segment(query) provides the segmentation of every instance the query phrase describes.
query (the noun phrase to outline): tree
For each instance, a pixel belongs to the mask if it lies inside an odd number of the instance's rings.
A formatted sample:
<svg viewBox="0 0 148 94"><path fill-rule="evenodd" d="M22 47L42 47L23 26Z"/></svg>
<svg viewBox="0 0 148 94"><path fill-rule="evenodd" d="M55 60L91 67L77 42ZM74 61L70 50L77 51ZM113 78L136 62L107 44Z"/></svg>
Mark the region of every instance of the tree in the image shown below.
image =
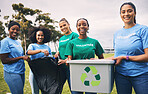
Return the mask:
<svg viewBox="0 0 148 94"><path fill-rule="evenodd" d="M1 40L6 37L5 27L3 26L3 22L0 21L0 40Z"/></svg>
<svg viewBox="0 0 148 94"><path fill-rule="evenodd" d="M1 40L6 37L6 32L4 31L5 29L4 25L3 27L3 23L4 22L0 21L0 40ZM1 8L0 11L1 13ZM1 18L1 14L0 16Z"/></svg>
<svg viewBox="0 0 148 94"><path fill-rule="evenodd" d="M19 22L21 26L21 30L22 34L20 35L20 39L23 40L22 45L24 48L24 49L26 53L27 45L29 40L27 39L28 37L28 31L31 26L32 28L32 24L33 22L32 21L27 19L27 16L32 16L41 12L43 12L41 10L37 9L34 10L29 8L24 7L24 5L20 3L18 4L12 4L13 10L17 13L14 15L12 15L13 18Z"/></svg>
<svg viewBox="0 0 148 94"><path fill-rule="evenodd" d="M24 49L25 53L26 51L26 49L29 44L28 33L29 28L37 25L37 23L40 27L41 25L46 27L50 29L53 33L54 37L52 35L51 41L55 41L60 39L57 38L60 38L61 34L60 32L55 30L56 26L54 28L53 24L57 21L55 21L49 17L50 13L42 13L42 11L38 9L35 9L35 10L25 7L23 7L25 6L21 3L17 4L12 4L12 7L15 12L15 14L12 14L12 20L14 20L20 23L21 27L21 33L19 37L22 41L22 45ZM33 17L32 16L35 18L34 21L30 18L29 20L29 17ZM5 16L4 19L8 19L9 17L10 16ZM7 27L8 22L9 22L8 20L7 23L5 24ZM55 36L56 35L58 36Z"/></svg>
<svg viewBox="0 0 148 94"><path fill-rule="evenodd" d="M1 13L1 8L0 11ZM0 16L1 18L1 14Z"/></svg>

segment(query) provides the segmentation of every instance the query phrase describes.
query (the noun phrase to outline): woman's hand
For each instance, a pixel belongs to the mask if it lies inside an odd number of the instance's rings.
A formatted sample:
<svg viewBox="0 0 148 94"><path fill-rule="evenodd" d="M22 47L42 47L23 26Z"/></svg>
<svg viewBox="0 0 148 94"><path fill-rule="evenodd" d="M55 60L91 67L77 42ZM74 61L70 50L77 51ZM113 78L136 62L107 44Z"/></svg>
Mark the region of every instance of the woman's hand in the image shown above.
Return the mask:
<svg viewBox="0 0 148 94"><path fill-rule="evenodd" d="M67 59L63 60L59 60L58 62L58 66L59 65L63 64L67 62Z"/></svg>
<svg viewBox="0 0 148 94"><path fill-rule="evenodd" d="M60 60L58 61L58 65L60 65L66 63L67 67L69 64L67 63L67 59L68 61L71 60L71 57L68 57L68 58L64 60Z"/></svg>
<svg viewBox="0 0 148 94"><path fill-rule="evenodd" d="M116 65L118 65L122 63L120 62L124 59L126 59L126 56L119 56L115 58L112 58L112 60L116 60L115 66Z"/></svg>
<svg viewBox="0 0 148 94"><path fill-rule="evenodd" d="M53 56L56 58L58 58L59 54L59 52L55 52L57 53Z"/></svg>
<svg viewBox="0 0 148 94"><path fill-rule="evenodd" d="M58 62L58 66L59 65L66 63L67 67L69 64L68 65L67 60L71 60L72 58L73 57L69 55L67 59L63 60L59 60Z"/></svg>
<svg viewBox="0 0 148 94"><path fill-rule="evenodd" d="M45 56L48 56L49 54L48 50L46 50L42 49L41 52L44 53Z"/></svg>
<svg viewBox="0 0 148 94"><path fill-rule="evenodd" d="M26 56L22 56L22 59L28 61L26 62L30 61L30 57Z"/></svg>

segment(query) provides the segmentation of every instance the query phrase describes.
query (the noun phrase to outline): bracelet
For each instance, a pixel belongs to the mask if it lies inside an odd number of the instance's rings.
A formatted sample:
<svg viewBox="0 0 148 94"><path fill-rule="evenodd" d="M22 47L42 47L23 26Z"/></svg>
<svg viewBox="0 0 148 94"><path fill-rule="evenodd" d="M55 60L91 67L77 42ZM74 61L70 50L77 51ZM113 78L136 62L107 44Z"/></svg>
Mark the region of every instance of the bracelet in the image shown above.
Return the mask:
<svg viewBox="0 0 148 94"><path fill-rule="evenodd" d="M129 56L127 54L126 59L127 60L129 60Z"/></svg>

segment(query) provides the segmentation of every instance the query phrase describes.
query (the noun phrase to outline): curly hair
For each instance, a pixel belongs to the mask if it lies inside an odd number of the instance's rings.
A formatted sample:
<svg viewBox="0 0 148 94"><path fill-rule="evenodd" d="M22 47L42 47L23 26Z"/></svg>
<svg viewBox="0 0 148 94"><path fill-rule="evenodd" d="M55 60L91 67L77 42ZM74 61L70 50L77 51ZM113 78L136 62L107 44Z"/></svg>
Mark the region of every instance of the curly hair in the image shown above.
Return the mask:
<svg viewBox="0 0 148 94"><path fill-rule="evenodd" d="M37 43L36 37L36 33L39 31L42 31L44 35L44 38L43 43L47 43L47 42L51 41L51 35L52 33L49 29L42 26L38 26L40 27L32 27L30 28L28 33L30 41L33 43Z"/></svg>

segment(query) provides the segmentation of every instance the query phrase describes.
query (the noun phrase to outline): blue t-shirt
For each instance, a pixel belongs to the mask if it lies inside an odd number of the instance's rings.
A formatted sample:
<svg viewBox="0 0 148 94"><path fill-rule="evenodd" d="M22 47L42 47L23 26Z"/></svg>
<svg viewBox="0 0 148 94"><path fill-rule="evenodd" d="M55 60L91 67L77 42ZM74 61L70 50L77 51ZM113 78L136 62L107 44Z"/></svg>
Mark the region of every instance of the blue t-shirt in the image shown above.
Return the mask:
<svg viewBox="0 0 148 94"><path fill-rule="evenodd" d="M18 40L14 40L8 37L4 38L1 42L1 46L0 53L1 54L9 53L8 57L10 58L14 58L19 57L24 55L23 50L23 49L20 42ZM25 66L24 61L23 59L18 60L20 61L10 64L3 64L4 66L4 70L10 73L16 73L23 74L25 70Z"/></svg>
<svg viewBox="0 0 148 94"><path fill-rule="evenodd" d="M36 43L33 43L29 45L27 50L26 54L28 51L29 50L36 50L43 49L48 51L49 53L49 55L51 55L51 51L50 47L44 44L41 45ZM36 59L41 57L45 57L44 53L40 52L42 53L38 53L30 56L31 60Z"/></svg>
<svg viewBox="0 0 148 94"><path fill-rule="evenodd" d="M127 56L125 55L131 56L135 56L144 54L144 49L147 48L148 48L148 27L143 25L137 24L133 27L128 29L123 28L118 31L114 34L114 45L115 53L115 57L122 56ZM136 62L132 61L122 60L122 63L120 65L116 66L116 70L117 72L126 76L137 76L142 74L148 72L148 61L147 63L141 62Z"/></svg>

